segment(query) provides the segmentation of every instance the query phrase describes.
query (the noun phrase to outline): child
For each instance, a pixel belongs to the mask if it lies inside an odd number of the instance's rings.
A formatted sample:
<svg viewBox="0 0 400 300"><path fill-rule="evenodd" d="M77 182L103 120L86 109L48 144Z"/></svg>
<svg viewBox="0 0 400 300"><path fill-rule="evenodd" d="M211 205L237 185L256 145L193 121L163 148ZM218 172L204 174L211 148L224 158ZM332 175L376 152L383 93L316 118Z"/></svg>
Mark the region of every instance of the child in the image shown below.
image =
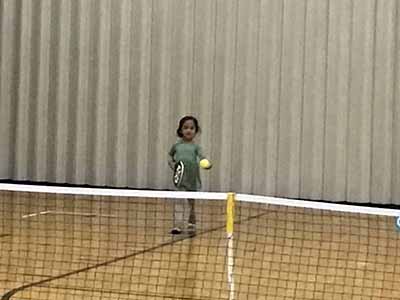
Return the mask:
<svg viewBox="0 0 400 300"><path fill-rule="evenodd" d="M182 180L177 188L181 191L199 191L201 187L200 173L199 168L199 161L204 158L200 146L194 143L194 138L201 130L197 119L192 116L185 116L180 120L176 135L181 139L175 144L174 144L169 152L169 166L174 170L175 162L182 161L184 165L184 171ZM171 234L180 234L184 225L185 203L181 200L176 200L174 208L174 227L171 231ZM195 230L196 218L194 208L194 199L187 199L189 207L188 230Z"/></svg>

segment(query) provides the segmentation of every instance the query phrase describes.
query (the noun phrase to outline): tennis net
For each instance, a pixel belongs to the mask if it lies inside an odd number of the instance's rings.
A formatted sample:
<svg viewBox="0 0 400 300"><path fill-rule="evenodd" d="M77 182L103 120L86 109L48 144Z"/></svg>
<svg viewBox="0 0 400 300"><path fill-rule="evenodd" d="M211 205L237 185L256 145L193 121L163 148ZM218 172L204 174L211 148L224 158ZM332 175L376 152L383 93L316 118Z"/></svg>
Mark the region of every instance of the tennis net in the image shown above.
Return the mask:
<svg viewBox="0 0 400 300"><path fill-rule="evenodd" d="M400 232L396 230L395 219L400 214L399 210L333 204L226 193L196 193L161 191L149 191L0 184L0 299L193 299L400 299L400 293ZM195 226L188 227L190 204L186 199L194 199ZM186 222L181 224L182 234L173 235L169 231L177 225L176 218L181 218Z"/></svg>

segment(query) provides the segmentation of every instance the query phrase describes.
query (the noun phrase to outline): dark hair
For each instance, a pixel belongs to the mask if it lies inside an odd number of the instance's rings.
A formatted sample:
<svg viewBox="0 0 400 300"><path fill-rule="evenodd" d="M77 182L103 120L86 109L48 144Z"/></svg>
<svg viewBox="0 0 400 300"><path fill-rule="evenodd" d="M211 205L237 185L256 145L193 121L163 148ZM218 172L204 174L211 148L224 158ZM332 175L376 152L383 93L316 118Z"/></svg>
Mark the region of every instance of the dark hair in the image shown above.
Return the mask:
<svg viewBox="0 0 400 300"><path fill-rule="evenodd" d="M179 122L179 126L177 130L177 136L181 138L183 137L182 129L183 125L186 121L191 120L193 121L195 127L195 131L196 133L201 132L201 128L200 128L198 120L195 117L191 116L186 116L182 118L181 118Z"/></svg>

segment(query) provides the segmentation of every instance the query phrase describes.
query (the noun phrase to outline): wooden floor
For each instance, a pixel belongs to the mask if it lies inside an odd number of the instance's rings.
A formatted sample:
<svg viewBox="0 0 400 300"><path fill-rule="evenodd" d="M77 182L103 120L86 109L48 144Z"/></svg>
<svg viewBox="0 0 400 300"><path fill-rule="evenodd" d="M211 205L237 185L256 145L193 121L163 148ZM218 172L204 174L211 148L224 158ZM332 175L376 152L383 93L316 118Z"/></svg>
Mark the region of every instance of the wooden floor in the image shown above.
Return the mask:
<svg viewBox="0 0 400 300"><path fill-rule="evenodd" d="M224 203L220 201L196 201L196 211L198 222L196 233L185 233L177 238L168 234L172 224L172 201L163 199L143 199L77 196L0 192L0 299L113 299L229 299L227 256L227 242L225 228ZM280 207L238 204L233 253L235 265L233 272L235 299L400 299L400 233L394 229L394 219L387 217L363 216L341 213L336 214L312 210Z"/></svg>

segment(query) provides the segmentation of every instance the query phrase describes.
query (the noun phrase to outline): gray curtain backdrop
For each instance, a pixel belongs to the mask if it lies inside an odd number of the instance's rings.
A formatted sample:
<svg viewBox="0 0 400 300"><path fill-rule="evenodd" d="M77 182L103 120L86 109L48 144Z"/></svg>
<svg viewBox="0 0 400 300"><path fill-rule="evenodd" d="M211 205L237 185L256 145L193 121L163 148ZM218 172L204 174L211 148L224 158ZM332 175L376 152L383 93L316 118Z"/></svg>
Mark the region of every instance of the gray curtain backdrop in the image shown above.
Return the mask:
<svg viewBox="0 0 400 300"><path fill-rule="evenodd" d="M0 178L107 186L166 189L172 188L171 175L166 162L167 152L174 141L177 122L185 113L197 116L203 129L199 141L214 164L211 172L203 172L204 190L241 192L308 199L400 204L400 1L389 0L0 0Z"/></svg>

